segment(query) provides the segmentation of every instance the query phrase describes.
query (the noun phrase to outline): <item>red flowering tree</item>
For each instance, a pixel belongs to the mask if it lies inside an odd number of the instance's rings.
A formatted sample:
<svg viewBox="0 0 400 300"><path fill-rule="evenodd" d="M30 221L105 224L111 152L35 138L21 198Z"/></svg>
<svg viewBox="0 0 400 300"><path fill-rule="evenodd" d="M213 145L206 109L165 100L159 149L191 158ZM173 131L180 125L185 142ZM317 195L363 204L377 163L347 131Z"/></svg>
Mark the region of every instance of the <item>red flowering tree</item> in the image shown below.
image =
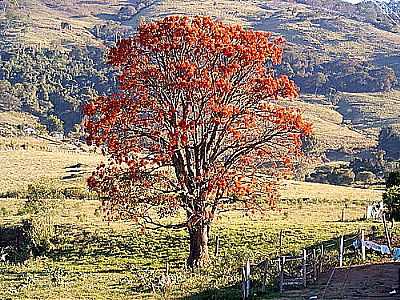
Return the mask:
<svg viewBox="0 0 400 300"><path fill-rule="evenodd" d="M312 126L303 120L298 111L279 105L279 99L296 97L298 93L294 84L285 76L275 76L273 67L281 62L283 38L272 39L270 33L246 30L237 25L227 25L207 17L181 17L173 16L151 23L141 25L133 37L121 41L109 54L109 62L119 70L119 93L106 97L100 97L84 107L87 141L101 148L108 158L108 163L100 165L89 179L89 187L103 196L103 205L109 218L129 218L145 226L172 228L187 228L190 239L190 251L188 262L189 266L199 266L209 259L207 245L210 226L217 212L232 208L256 211L266 208L263 202L273 202L276 196L276 181L291 168L293 159L300 153L301 137L309 133ZM183 210L186 216L181 224L171 224L166 217L175 214Z"/></svg>

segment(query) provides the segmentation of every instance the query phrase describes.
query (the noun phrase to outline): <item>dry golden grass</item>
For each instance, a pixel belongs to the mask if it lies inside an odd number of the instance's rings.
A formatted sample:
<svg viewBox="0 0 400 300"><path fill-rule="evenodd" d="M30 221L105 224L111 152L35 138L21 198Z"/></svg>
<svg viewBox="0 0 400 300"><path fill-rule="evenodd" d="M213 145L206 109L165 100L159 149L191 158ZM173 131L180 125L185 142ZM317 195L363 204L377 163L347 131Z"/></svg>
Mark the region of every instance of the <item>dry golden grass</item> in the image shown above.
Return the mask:
<svg viewBox="0 0 400 300"><path fill-rule="evenodd" d="M400 91L391 91L393 92L379 93L340 93L339 111L347 118L351 120L354 127L367 133L375 137L377 137L381 128L388 125L400 122L399 118L400 116Z"/></svg>
<svg viewBox="0 0 400 300"><path fill-rule="evenodd" d="M305 119L309 121L313 124L314 134L323 149L337 149L341 148L350 149L368 148L376 145L376 140L367 137L361 133L355 131L345 125L342 124L343 118L341 114L334 110L334 107L327 105L308 103L301 101L292 101L290 102L285 102L286 105L293 107L299 108L303 114ZM300 100L310 101L310 97L308 96Z"/></svg>
<svg viewBox="0 0 400 300"><path fill-rule="evenodd" d="M358 203L362 202L366 203L370 203L381 200L383 192L378 190L357 188L331 185L327 184L311 183L295 181L283 181L281 188L281 192L282 198L291 199L300 199L307 198L311 200L316 199L322 202L328 202L337 201L339 202L354 201Z"/></svg>
<svg viewBox="0 0 400 300"><path fill-rule="evenodd" d="M71 170L67 168L79 163L84 165L79 172L82 176L77 177L77 180L80 185L84 184L83 180L95 167L103 158L97 154L75 153L66 153L60 148L60 152L56 151L52 152L30 150L0 151L0 192L20 190L25 190L30 183L42 177L60 179L65 176L71 175Z"/></svg>
<svg viewBox="0 0 400 300"><path fill-rule="evenodd" d="M17 126L18 125L28 125L34 127L36 127L39 123L37 119L30 114L26 113L17 112L13 112L9 111L11 112L0 112L0 126L4 124L5 125Z"/></svg>

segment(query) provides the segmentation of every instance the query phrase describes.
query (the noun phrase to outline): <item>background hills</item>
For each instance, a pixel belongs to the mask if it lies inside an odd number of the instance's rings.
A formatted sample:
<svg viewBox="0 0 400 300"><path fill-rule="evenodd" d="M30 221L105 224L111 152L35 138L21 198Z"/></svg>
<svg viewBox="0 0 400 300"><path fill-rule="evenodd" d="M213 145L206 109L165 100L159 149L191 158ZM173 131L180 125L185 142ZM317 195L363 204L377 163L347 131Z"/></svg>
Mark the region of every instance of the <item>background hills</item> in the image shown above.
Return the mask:
<svg viewBox="0 0 400 300"><path fill-rule="evenodd" d="M196 15L210 15L225 22L236 22L257 30L272 31L288 40L284 61L279 71L290 75L300 87L305 101L299 105L309 119L313 120L316 128L315 134L320 151L358 152L364 149L374 149L379 143L380 132L383 127L388 128L391 137L396 136L400 114L400 1L392 0L385 5L375 1L364 1L358 4L335 0L261 1L257 0L241 1L215 0L192 1L176 0L84 0L2 0L0 4L0 110L5 121L10 111L22 112L34 117L49 131L60 131L72 136L79 136L80 110L81 105L96 95L110 93L115 88L114 71L105 64L104 59L107 48L115 44L117 40L133 33L138 23L173 14ZM7 136L20 134L24 131L10 130L4 121L0 125L0 134ZM32 125L19 123L19 128Z"/></svg>

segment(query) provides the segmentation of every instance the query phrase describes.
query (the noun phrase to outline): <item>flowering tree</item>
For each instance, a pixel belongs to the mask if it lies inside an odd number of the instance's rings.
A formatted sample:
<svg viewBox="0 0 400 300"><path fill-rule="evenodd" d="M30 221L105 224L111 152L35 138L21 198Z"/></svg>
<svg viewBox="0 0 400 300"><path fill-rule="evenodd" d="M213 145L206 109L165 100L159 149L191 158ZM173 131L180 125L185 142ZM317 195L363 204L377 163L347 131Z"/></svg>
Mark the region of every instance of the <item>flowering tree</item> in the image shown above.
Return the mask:
<svg viewBox="0 0 400 300"><path fill-rule="evenodd" d="M310 133L311 126L303 120L299 112L279 105L279 98L295 98L298 93L294 84L285 76L274 76L274 66L281 62L283 38L271 39L271 33L246 30L237 25L226 25L206 17L189 18L173 16L152 23L142 24L135 35L129 39L122 40L109 54L109 62L120 70L119 79L120 93L98 98L84 107L88 143L98 145L108 157L108 163L100 165L89 179L89 186L103 196L103 205L109 218L129 218L145 226L172 228L187 228L190 238L190 251L188 262L189 266L200 266L209 259L207 245L210 226L216 214L227 209L245 209L254 211L264 209L265 200L272 204L276 196L276 181L291 168L293 159L300 154L301 137ZM182 224L172 224L163 218L183 211L186 215Z"/></svg>

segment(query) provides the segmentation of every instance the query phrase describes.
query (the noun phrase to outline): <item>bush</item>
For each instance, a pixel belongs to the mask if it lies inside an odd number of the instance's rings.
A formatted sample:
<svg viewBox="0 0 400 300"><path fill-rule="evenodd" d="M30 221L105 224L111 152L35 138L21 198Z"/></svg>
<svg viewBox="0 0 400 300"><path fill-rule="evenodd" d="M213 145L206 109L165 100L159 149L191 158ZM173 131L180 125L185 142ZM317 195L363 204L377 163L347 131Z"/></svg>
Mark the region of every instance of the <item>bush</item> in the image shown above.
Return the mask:
<svg viewBox="0 0 400 300"><path fill-rule="evenodd" d="M55 227L53 221L53 216L49 215L40 215L32 217L28 222L31 224L29 233L32 241L34 245L37 256L47 252L51 249L52 245L52 240L55 235Z"/></svg>
<svg viewBox="0 0 400 300"><path fill-rule="evenodd" d="M355 175L353 171L348 169L335 169L332 173L328 175L328 177L329 183L339 185L348 185L353 183L355 178Z"/></svg>
<svg viewBox="0 0 400 300"><path fill-rule="evenodd" d="M360 181L366 183L370 183L374 182L376 178L375 174L369 171L362 171L356 174L356 181Z"/></svg>
<svg viewBox="0 0 400 300"><path fill-rule="evenodd" d="M21 263L33 256L37 256L47 252L51 249L51 241L54 236L54 226L51 221L51 217L39 216L41 217L35 217L27 220L23 220L21 224L9 227L0 227L0 247L5 255L5 259L9 262L14 263Z"/></svg>
<svg viewBox="0 0 400 300"><path fill-rule="evenodd" d="M400 171L396 171L394 172L390 172L386 178L386 187L389 188L396 186L400 186Z"/></svg>
<svg viewBox="0 0 400 300"><path fill-rule="evenodd" d="M387 189L383 196L383 200L384 204L388 210L391 219L393 219L396 221L400 221L400 186L394 186L387 188Z"/></svg>
<svg viewBox="0 0 400 300"><path fill-rule="evenodd" d="M30 199L34 200L45 199L63 199L65 198L63 192L63 190L59 181L52 179L46 178L42 178L37 181L33 183L28 185L27 194L27 198Z"/></svg>
<svg viewBox="0 0 400 300"><path fill-rule="evenodd" d="M62 193L66 199L76 199L80 200L87 199L97 199L97 194L92 192L90 192L84 187L68 187L63 189Z"/></svg>

